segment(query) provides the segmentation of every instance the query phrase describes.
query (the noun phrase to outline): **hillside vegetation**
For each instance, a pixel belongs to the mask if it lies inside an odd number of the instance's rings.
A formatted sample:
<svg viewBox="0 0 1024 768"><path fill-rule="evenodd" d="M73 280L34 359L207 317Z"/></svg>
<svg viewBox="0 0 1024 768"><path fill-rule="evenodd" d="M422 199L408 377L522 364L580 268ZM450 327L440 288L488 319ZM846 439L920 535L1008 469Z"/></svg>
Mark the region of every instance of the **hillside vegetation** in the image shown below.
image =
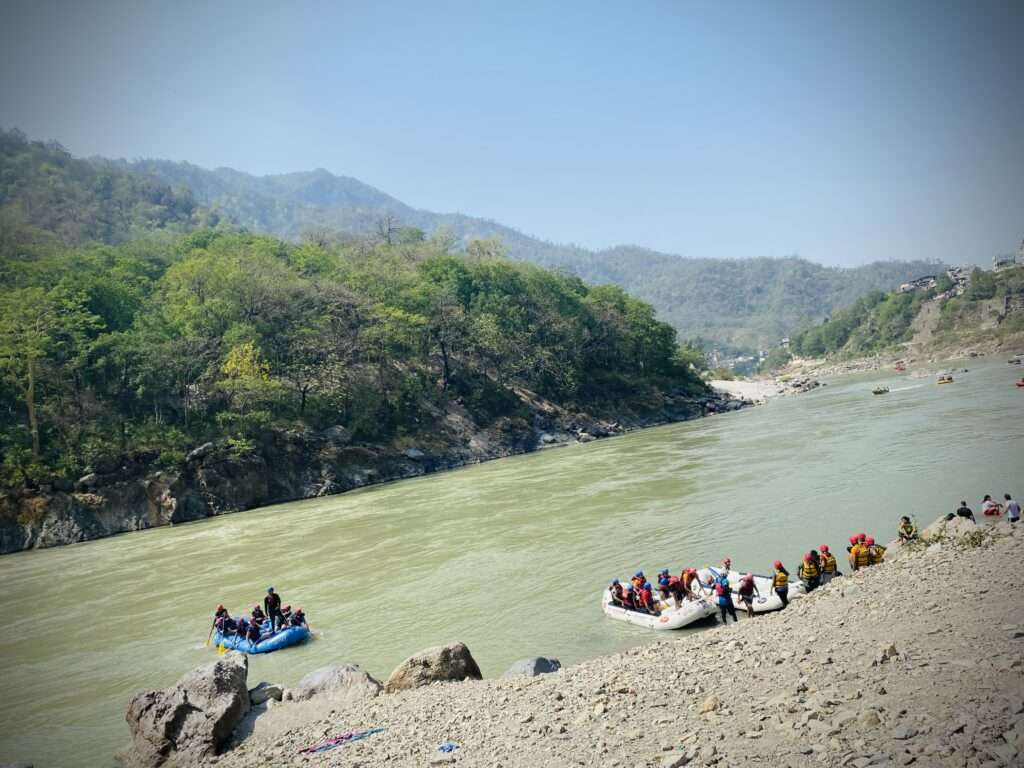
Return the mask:
<svg viewBox="0 0 1024 768"><path fill-rule="evenodd" d="M5 247L0 270L0 450L6 479L29 482L42 475L72 476L131 452L168 467L181 464L187 450L205 440L218 440L242 458L270 432L340 427L357 440L384 442L429 441L453 402L478 422L510 431L529 430L518 389L526 389L566 408L605 407L652 398L663 388L700 393L705 388L689 365L696 358L677 348L674 328L655 319L653 308L611 286L587 286L580 278L505 259L497 241L476 241L464 252L449 252L449 243L408 228L391 243L359 237L342 243L288 242L267 236L201 228L182 235L160 229L191 228L207 214L183 196L138 182L135 176L91 172L56 147L30 144L7 156L30 188L53 185L52 195L102 211L120 212L106 229L67 230L65 216L49 219L23 203L27 195L5 197L5 209L23 215L26 228ZM152 189L160 189L166 204L143 236L124 243L69 245L99 231L117 240L144 228ZM114 195L95 191L98 178L111 178Z"/></svg>
<svg viewBox="0 0 1024 768"><path fill-rule="evenodd" d="M913 336L913 323L926 302L939 302L942 314L933 332L936 337L932 345L938 347L975 339L980 331L997 340L1024 331L1024 315L1019 304L1024 304L1024 266L997 272L975 269L965 290L958 296L946 296L953 284L943 274L934 288L903 293L872 292L860 298L849 307L837 312L826 322L805 328L791 338L791 351L800 357L857 356L895 349L911 341Z"/></svg>
<svg viewBox="0 0 1024 768"><path fill-rule="evenodd" d="M169 186L190 188L199 203L215 210L246 229L287 239L331 239L332 231L395 240L403 227L413 227L462 249L474 239L499 238L510 257L570 272L590 283L611 283L652 304L661 319L671 324L686 338L700 337L723 349L754 349L770 346L808 322L816 322L871 290L888 291L907 280L938 271L938 264L929 261L879 262L851 269L829 268L798 258L729 260L685 258L633 246L622 246L597 252L542 241L495 222L459 214L440 214L412 207L356 179L335 176L324 170L258 177L225 168L209 171L190 164L153 160L131 162L96 160L102 167L145 174Z"/></svg>

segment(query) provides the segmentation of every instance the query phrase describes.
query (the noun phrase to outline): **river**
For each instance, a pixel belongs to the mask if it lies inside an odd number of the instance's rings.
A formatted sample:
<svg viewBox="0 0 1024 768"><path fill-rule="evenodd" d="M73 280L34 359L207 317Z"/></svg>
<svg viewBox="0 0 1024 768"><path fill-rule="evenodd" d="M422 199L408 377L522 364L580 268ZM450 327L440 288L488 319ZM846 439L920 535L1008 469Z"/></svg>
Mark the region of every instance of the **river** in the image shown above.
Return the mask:
<svg viewBox="0 0 1024 768"><path fill-rule="evenodd" d="M250 659L250 679L294 684L302 674L329 662L356 662L382 680L401 659L423 648L457 639L467 643L486 676L499 676L515 658L546 654L568 664L651 640L653 633L604 619L596 601L610 577L714 563L729 555L738 567L766 571L777 556L793 568L804 551L826 541L840 554L847 536L862 529L887 542L901 514L915 514L923 525L966 498L977 511L983 493L1024 492L1022 391L1011 386L1019 370L1003 363L971 361L953 386L935 386L934 378L882 375L844 377L815 392L732 414L646 430L608 440L521 456L328 498L286 504L177 527L151 530L73 546L0 557L0 579L8 596L1 635L0 760L32 760L37 767L109 765L111 754L129 740L123 712L136 689L166 686L215 652L204 646L211 610L221 600L234 612L258 602L271 583L292 606L302 605L320 639L298 648ZM872 396L870 388L879 383L893 387L889 395Z"/></svg>

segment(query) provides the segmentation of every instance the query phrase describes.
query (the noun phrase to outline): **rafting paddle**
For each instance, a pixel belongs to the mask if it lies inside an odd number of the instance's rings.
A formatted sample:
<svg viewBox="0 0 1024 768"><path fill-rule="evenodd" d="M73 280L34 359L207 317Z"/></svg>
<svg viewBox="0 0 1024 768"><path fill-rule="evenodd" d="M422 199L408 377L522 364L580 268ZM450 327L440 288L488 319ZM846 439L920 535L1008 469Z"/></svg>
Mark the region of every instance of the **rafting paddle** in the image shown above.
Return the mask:
<svg viewBox="0 0 1024 768"><path fill-rule="evenodd" d="M210 631L204 647L209 647L213 632L216 625L216 620L211 625Z"/></svg>

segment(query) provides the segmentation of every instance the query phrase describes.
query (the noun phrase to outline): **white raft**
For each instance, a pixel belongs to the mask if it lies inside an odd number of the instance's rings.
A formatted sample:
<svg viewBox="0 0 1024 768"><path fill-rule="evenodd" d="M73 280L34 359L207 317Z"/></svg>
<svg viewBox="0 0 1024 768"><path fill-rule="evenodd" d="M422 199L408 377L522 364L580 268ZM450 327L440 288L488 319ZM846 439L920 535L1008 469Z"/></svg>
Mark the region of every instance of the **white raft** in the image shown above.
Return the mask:
<svg viewBox="0 0 1024 768"><path fill-rule="evenodd" d="M609 590L605 588L602 598L602 609L607 617L655 630L669 630L678 629L715 614L717 610L713 602L703 597L696 600L684 600L678 609L671 603L659 602L660 614L656 616L648 613L624 609L613 604Z"/></svg>
<svg viewBox="0 0 1024 768"><path fill-rule="evenodd" d="M754 613L763 613L783 609L782 599L777 595L772 587L772 577L754 574L754 584L756 588L752 606ZM725 572L715 568L698 569L698 576L705 585L709 580L716 579L719 575L724 573L727 577L732 594L733 600L737 610L745 610L745 606L741 601L738 592L741 578L747 573L735 569ZM790 576L788 598L791 601L805 595L804 585Z"/></svg>

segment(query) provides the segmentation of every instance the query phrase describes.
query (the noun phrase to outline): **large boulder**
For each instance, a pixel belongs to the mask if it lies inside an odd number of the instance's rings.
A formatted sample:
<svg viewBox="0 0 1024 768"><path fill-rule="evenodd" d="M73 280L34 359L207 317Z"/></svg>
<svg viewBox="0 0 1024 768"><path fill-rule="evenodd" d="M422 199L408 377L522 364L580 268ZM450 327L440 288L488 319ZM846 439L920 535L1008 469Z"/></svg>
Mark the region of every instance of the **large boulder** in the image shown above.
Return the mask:
<svg viewBox="0 0 1024 768"><path fill-rule="evenodd" d="M196 668L181 678L173 687L163 690L147 690L136 695L130 703L126 717L132 737L131 747L118 757L123 765L141 767L194 765L217 753L251 706L247 686L247 658L241 654L230 652L219 660Z"/></svg>
<svg viewBox="0 0 1024 768"><path fill-rule="evenodd" d="M977 530L978 526L973 522L966 518L955 516L948 520L946 516L942 516L925 528L921 533L922 539L929 542L937 542L943 540L956 540Z"/></svg>
<svg viewBox="0 0 1024 768"><path fill-rule="evenodd" d="M388 693L421 687L437 682L450 681L461 681L467 679L482 679L482 675L468 648L462 643L454 643L449 645L427 649L406 659L392 672L385 684L384 691Z"/></svg>
<svg viewBox="0 0 1024 768"><path fill-rule="evenodd" d="M303 677L295 688L289 689L289 700L302 701L321 695L350 702L376 697L382 689L381 683L356 665L341 664L339 665L329 665L316 670Z"/></svg>
<svg viewBox="0 0 1024 768"><path fill-rule="evenodd" d="M504 674L503 677L508 678L523 675L531 677L556 672L561 668L560 662L556 659L550 659L543 657L531 657L516 661L511 666Z"/></svg>

